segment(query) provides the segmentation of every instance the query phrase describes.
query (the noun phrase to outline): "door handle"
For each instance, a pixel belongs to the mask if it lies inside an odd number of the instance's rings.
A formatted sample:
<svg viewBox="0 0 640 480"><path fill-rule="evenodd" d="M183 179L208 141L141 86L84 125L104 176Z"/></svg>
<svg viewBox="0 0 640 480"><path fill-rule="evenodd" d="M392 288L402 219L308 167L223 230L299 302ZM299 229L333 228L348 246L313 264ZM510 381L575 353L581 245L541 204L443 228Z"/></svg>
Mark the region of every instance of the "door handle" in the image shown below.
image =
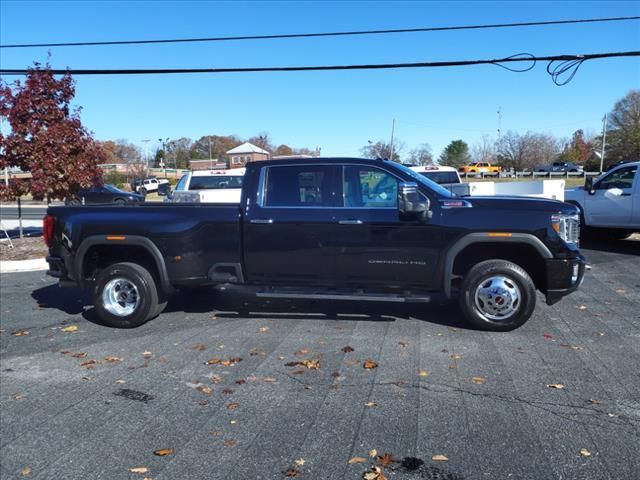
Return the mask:
<svg viewBox="0 0 640 480"><path fill-rule="evenodd" d="M252 219L251 218L250 223L255 224L273 224L275 220L271 219Z"/></svg>
<svg viewBox="0 0 640 480"><path fill-rule="evenodd" d="M350 219L348 220L341 220L337 222L341 225L362 225L363 223L363 221L358 219Z"/></svg>

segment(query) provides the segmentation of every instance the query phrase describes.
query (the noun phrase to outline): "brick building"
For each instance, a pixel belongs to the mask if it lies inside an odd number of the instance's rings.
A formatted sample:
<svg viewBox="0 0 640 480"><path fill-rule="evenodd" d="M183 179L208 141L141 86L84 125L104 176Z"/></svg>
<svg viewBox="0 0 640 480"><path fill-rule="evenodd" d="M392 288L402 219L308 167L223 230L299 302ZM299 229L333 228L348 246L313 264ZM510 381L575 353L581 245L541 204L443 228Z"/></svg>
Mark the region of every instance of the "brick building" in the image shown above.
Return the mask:
<svg viewBox="0 0 640 480"><path fill-rule="evenodd" d="M244 167L249 162L255 161L268 160L271 156L270 152L248 142L246 142L226 152L229 168L235 168Z"/></svg>

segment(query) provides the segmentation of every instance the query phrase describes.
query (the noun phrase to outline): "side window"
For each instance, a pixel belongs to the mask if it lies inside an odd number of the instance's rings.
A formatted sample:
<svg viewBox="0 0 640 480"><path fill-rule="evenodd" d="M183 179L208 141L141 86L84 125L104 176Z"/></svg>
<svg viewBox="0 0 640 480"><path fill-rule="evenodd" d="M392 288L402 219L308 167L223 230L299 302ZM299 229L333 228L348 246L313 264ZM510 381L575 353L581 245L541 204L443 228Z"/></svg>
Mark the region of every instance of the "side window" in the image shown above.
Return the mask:
<svg viewBox="0 0 640 480"><path fill-rule="evenodd" d="M183 175L178 182L175 189L176 191L180 191L185 190L186 182L187 184L188 175Z"/></svg>
<svg viewBox="0 0 640 480"><path fill-rule="evenodd" d="M312 165L308 166L294 166L268 167L266 174L266 186L264 207L330 207L336 205L336 180L339 167L327 165Z"/></svg>
<svg viewBox="0 0 640 480"><path fill-rule="evenodd" d="M398 181L394 176L380 169L364 166L345 166L344 171L343 185L344 207L367 208L397 208Z"/></svg>
<svg viewBox="0 0 640 480"><path fill-rule="evenodd" d="M595 188L598 190L607 190L613 188L625 189L632 188L637 168L635 165L631 167L621 168L609 174L596 184Z"/></svg>

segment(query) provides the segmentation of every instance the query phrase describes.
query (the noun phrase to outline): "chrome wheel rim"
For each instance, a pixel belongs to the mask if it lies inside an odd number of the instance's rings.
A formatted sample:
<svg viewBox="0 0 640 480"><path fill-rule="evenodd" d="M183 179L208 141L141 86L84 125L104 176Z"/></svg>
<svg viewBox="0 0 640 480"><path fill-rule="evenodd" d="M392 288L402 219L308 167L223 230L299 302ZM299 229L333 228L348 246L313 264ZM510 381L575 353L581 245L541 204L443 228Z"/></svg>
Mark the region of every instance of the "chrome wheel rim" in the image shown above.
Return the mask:
<svg viewBox="0 0 640 480"><path fill-rule="evenodd" d="M123 317L131 315L136 309L140 299L137 287L127 279L118 277L111 280L107 283L103 290L102 297L102 302L105 309L110 313L119 317Z"/></svg>
<svg viewBox="0 0 640 480"><path fill-rule="evenodd" d="M496 321L502 321L507 320L517 312L521 304L521 295L520 290L515 281L505 276L492 276L479 283L475 291L474 297L476 306L482 315L489 319Z"/></svg>

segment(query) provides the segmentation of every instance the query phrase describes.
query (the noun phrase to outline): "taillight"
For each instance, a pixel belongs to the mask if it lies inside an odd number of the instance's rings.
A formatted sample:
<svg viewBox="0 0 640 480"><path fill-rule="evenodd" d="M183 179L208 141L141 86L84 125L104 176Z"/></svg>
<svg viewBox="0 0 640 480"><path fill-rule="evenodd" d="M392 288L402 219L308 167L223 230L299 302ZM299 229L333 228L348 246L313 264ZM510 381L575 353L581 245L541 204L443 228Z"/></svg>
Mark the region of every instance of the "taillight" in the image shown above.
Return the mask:
<svg viewBox="0 0 640 480"><path fill-rule="evenodd" d="M50 247L52 242L54 233L55 217L51 215L45 215L43 219L43 238L46 245Z"/></svg>

